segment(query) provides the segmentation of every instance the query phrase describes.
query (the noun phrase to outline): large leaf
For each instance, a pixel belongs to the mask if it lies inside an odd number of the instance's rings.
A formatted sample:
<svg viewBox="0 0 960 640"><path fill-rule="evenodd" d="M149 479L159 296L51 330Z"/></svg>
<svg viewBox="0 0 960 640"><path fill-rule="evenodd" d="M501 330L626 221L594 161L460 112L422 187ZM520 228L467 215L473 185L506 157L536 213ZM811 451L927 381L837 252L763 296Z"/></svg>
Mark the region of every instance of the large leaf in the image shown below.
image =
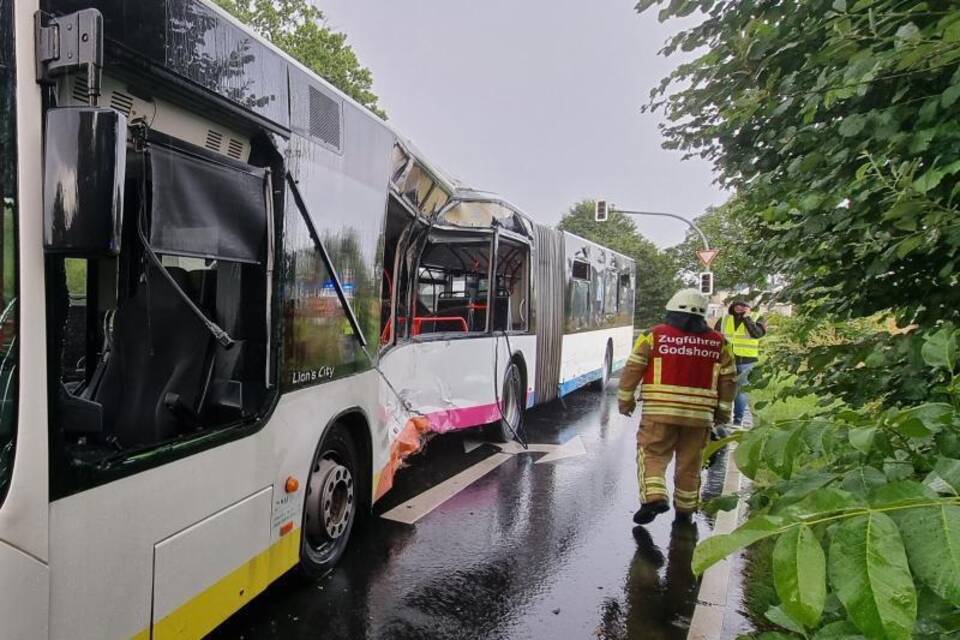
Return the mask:
<svg viewBox="0 0 960 640"><path fill-rule="evenodd" d="M830 486L813 492L801 500L783 507L778 504L775 510L778 515L782 514L797 518L806 518L816 514L833 513L867 506L863 496Z"/></svg>
<svg viewBox="0 0 960 640"><path fill-rule="evenodd" d="M881 471L873 467L866 466L857 468L845 473L842 479L840 485L843 490L862 495L867 495L875 488L883 485L887 483L887 478Z"/></svg>
<svg viewBox="0 0 960 640"><path fill-rule="evenodd" d="M764 614L767 619L780 627L800 635L804 635L804 626L795 620L781 607L774 606L769 608Z"/></svg>
<svg viewBox="0 0 960 640"><path fill-rule="evenodd" d="M697 574L701 574L711 566L733 553L759 540L769 537L778 533L783 523L782 519L770 516L758 516L748 520L742 525L729 534L715 535L707 539L698 545L694 551L692 562L693 571Z"/></svg>
<svg viewBox="0 0 960 640"><path fill-rule="evenodd" d="M762 462L770 469L785 478L790 478L799 451L802 443L801 433L800 429L777 429L771 431L764 444L762 452Z"/></svg>
<svg viewBox="0 0 960 640"><path fill-rule="evenodd" d="M870 453L877 433L877 427L873 426L852 428L848 431L848 438L851 445L856 449L865 455Z"/></svg>
<svg viewBox="0 0 960 640"><path fill-rule="evenodd" d="M951 405L944 403L928 403L905 410L895 417L893 421L894 429L899 433L908 437L919 438L926 437L942 430L954 414L954 409Z"/></svg>
<svg viewBox="0 0 960 640"><path fill-rule="evenodd" d="M831 584L851 620L868 638L910 639L917 615L917 597L900 534L893 520L884 513L873 512L867 515L853 517L839 526L833 534L829 552L829 576Z"/></svg>
<svg viewBox="0 0 960 640"><path fill-rule="evenodd" d="M958 345L956 333L952 325L948 325L925 337L921 352L923 360L930 366L945 369L952 372L956 367L958 356Z"/></svg>
<svg viewBox="0 0 960 640"><path fill-rule="evenodd" d="M960 607L960 506L942 504L935 507L918 508L905 510L898 520L900 525L900 530L914 575L940 597Z"/></svg>
<svg viewBox="0 0 960 640"><path fill-rule="evenodd" d="M805 525L800 525L789 530L779 537L773 551L773 572L775 588L783 610L794 620L809 628L815 627L819 621L823 611L826 597L826 561L823 549L811 530Z"/></svg>
<svg viewBox="0 0 960 640"><path fill-rule="evenodd" d="M754 479L761 463L761 456L767 436L767 429L759 430L748 432L738 446L734 453L734 459L740 471L750 479Z"/></svg>
<svg viewBox="0 0 960 640"><path fill-rule="evenodd" d="M923 483L938 493L952 495L956 496L960 494L960 460L950 458L941 457L937 461L933 470L924 481Z"/></svg>
<svg viewBox="0 0 960 640"><path fill-rule="evenodd" d="M831 623L826 625L817 631L817 633L813 636L813 640L863 640L864 636L859 631L856 626L849 622L844 620Z"/></svg>
<svg viewBox="0 0 960 640"><path fill-rule="evenodd" d="M927 486L918 482L910 480L901 480L877 487L870 492L869 499L870 505L874 507L884 507L907 504L914 502L928 502L937 498L937 494Z"/></svg>

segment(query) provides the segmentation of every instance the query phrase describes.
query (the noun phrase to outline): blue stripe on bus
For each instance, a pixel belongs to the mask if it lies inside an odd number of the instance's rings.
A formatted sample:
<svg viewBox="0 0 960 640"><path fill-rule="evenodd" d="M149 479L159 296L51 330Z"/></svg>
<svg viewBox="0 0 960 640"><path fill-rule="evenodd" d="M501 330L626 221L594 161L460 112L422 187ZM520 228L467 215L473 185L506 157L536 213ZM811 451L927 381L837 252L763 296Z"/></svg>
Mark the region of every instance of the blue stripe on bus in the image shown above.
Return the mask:
<svg viewBox="0 0 960 640"><path fill-rule="evenodd" d="M559 388L559 397L562 397L574 391L591 382L602 379L602 369L598 368L571 379L560 383Z"/></svg>
<svg viewBox="0 0 960 640"><path fill-rule="evenodd" d="M612 371L618 371L624 368L627 361L626 359L623 359L613 362L612 367Z"/></svg>

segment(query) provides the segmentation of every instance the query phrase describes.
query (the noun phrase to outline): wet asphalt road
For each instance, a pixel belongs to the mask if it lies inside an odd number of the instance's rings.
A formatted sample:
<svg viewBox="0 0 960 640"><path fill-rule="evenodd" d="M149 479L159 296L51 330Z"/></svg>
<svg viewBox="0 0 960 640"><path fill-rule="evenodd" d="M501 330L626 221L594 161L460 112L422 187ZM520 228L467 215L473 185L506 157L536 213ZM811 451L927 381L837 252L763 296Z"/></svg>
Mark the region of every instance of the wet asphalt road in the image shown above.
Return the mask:
<svg viewBox="0 0 960 640"><path fill-rule="evenodd" d="M694 525L674 527L672 511L645 528L632 525L631 516L638 507L635 468L636 418L626 419L616 412L615 381L604 394L586 390L526 413L526 429L531 443L562 443L579 434L588 453L546 464L533 464L541 454L518 454L411 526L372 517L357 534L339 567L323 581L311 582L294 572L279 581L214 632L214 638L391 639L660 639L684 639L695 604L697 584L688 566L697 538L708 534L710 524L700 515ZM470 433L439 436L399 474L396 488L376 510L380 514L498 451L490 444L464 454L463 439L478 437ZM704 490L715 494L722 481L722 467L707 471Z"/></svg>

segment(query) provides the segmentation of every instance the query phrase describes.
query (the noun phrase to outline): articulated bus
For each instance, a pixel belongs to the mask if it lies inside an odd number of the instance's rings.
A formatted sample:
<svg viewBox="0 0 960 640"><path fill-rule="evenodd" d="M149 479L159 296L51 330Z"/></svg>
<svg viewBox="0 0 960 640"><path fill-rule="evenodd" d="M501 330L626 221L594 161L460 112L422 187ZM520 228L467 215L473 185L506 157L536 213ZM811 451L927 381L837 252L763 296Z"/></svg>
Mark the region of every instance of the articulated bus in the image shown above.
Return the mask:
<svg viewBox="0 0 960 640"><path fill-rule="evenodd" d="M631 259L585 240L536 223L504 199L451 180L390 127L205 0L0 0L0 191L3 197L0 259L0 639L201 637L294 566L321 576L339 560L357 521L391 488L399 466L432 434L480 427L499 440L515 437L524 411L591 383L602 388L631 347L635 276Z"/></svg>

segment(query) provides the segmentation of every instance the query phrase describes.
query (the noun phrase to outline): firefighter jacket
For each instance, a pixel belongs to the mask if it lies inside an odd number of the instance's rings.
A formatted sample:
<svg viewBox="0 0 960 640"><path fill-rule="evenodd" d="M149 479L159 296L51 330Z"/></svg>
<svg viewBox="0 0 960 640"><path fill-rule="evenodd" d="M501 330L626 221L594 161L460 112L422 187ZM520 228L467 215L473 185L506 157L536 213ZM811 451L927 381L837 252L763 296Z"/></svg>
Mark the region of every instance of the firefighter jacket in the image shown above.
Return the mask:
<svg viewBox="0 0 960 640"><path fill-rule="evenodd" d="M660 324L638 338L621 376L618 396L621 412L631 413L636 404L636 390L639 384L643 416L683 426L711 427L714 423L728 423L736 386L736 370L732 349L720 333L712 330L700 333L688 332L667 324Z"/></svg>

